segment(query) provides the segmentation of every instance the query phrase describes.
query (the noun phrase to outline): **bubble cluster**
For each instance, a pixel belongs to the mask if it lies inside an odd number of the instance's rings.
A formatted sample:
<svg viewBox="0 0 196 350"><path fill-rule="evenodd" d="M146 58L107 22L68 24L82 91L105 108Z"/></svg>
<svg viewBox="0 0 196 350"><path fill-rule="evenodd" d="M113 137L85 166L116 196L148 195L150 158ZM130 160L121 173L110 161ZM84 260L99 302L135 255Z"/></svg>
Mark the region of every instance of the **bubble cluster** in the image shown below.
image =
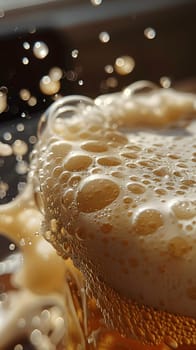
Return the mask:
<svg viewBox="0 0 196 350"><path fill-rule="evenodd" d="M120 296L137 301L139 305L146 305L160 310L160 315L149 325L159 322L165 311L185 315L185 322L194 317L194 296L195 280L192 275L195 262L195 228L196 218L195 187L196 183L195 174L195 133L196 127L194 118L182 127L177 124L183 114L186 122L186 115L194 111L194 100L188 95L175 93L169 88L131 95L124 93L117 95L101 96L96 100L94 105L89 102L85 107L80 102L66 108L65 116L61 108L61 115L51 115L40 136L39 146L35 150L35 156L32 162L32 169L39 169L31 174L36 186L38 180L42 190L41 195L43 199L42 205L45 213L45 235L63 257L71 256L85 275L92 269L93 276L98 276L118 292ZM182 344L181 329L174 340ZM168 279L170 283L169 298L167 298ZM146 130L137 127L146 124ZM176 289L177 280L182 281ZM158 127L164 126L163 131ZM176 127L169 127L170 123ZM108 312L112 318L113 313Z"/></svg>

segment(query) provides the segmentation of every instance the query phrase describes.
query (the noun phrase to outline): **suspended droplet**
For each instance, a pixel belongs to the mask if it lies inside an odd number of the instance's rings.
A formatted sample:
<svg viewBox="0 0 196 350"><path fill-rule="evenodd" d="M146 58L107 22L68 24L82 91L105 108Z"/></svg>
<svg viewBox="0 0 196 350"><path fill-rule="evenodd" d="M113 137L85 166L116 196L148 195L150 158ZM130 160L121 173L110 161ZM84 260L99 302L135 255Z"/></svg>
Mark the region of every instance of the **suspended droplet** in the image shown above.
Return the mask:
<svg viewBox="0 0 196 350"><path fill-rule="evenodd" d="M130 56L120 56L122 57L118 57L115 62L115 70L118 74L122 75L126 75L132 72L135 66L135 60Z"/></svg>
<svg viewBox="0 0 196 350"><path fill-rule="evenodd" d="M156 37L156 33L155 29L154 29L150 27L149 27L144 30L144 34L146 38L151 40L155 38Z"/></svg>
<svg viewBox="0 0 196 350"><path fill-rule="evenodd" d="M36 58L41 59L43 59L48 55L49 51L47 44L41 41L38 41L34 44L33 48L33 52Z"/></svg>
<svg viewBox="0 0 196 350"><path fill-rule="evenodd" d="M110 40L110 36L108 32L103 31L103 33L102 31L99 35L99 40L103 43L108 43Z"/></svg>

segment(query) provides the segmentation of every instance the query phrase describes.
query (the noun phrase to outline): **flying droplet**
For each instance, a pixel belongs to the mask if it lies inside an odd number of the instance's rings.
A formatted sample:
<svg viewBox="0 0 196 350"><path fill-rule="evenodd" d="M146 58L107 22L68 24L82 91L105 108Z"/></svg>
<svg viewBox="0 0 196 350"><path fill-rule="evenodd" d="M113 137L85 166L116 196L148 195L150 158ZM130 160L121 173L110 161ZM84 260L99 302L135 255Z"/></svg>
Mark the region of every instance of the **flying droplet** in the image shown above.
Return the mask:
<svg viewBox="0 0 196 350"><path fill-rule="evenodd" d="M104 31L100 33L99 36L99 40L103 43L108 43L110 40L110 36L108 32Z"/></svg>
<svg viewBox="0 0 196 350"><path fill-rule="evenodd" d="M144 34L146 38L151 40L155 38L156 37L156 33L155 29L154 29L150 27L149 27L144 30Z"/></svg>
<svg viewBox="0 0 196 350"><path fill-rule="evenodd" d="M160 78L160 83L163 88L170 88L171 84L171 79L168 77L164 76Z"/></svg>
<svg viewBox="0 0 196 350"><path fill-rule="evenodd" d="M76 49L72 50L72 53L71 54L73 58L77 58L79 54L79 51Z"/></svg>
<svg viewBox="0 0 196 350"><path fill-rule="evenodd" d="M25 42L23 43L23 47L25 50L29 50L30 49L30 45L29 42Z"/></svg>
<svg viewBox="0 0 196 350"><path fill-rule="evenodd" d="M59 91L61 86L60 81L55 81L51 80L50 76L43 76L41 80L40 81L40 89L43 94L48 95L52 95L58 92Z"/></svg>
<svg viewBox="0 0 196 350"><path fill-rule="evenodd" d="M19 93L20 98L25 101L28 101L31 96L31 94L29 90L25 89L21 89Z"/></svg>
<svg viewBox="0 0 196 350"><path fill-rule="evenodd" d="M135 66L135 60L130 56L120 56L122 57L118 57L115 62L115 70L118 74L122 75L126 75L132 72Z"/></svg>
<svg viewBox="0 0 196 350"><path fill-rule="evenodd" d="M41 59L43 59L48 55L49 51L48 47L45 43L41 41L37 41L34 45L33 48L33 52L36 58Z"/></svg>
<svg viewBox="0 0 196 350"><path fill-rule="evenodd" d="M22 59L22 63L25 65L28 65L29 63L29 59L27 57L23 57Z"/></svg>
<svg viewBox="0 0 196 350"><path fill-rule="evenodd" d="M91 0L91 4L94 6L98 6L102 4L102 0Z"/></svg>

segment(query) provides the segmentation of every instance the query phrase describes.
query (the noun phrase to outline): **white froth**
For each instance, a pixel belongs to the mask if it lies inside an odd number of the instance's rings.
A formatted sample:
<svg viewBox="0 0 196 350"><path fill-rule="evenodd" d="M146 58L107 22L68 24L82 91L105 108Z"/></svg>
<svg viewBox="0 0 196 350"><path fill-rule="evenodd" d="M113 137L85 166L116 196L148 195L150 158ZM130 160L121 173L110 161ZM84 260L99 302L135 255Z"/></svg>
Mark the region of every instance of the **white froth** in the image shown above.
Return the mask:
<svg viewBox="0 0 196 350"><path fill-rule="evenodd" d="M178 93L171 89L163 89L137 94L131 86L120 94L101 96L95 101L95 105L90 103L88 107L82 109L82 98L78 99L80 107L62 107L60 118L54 119L55 111L49 118L48 128L42 136L39 153L41 170L40 181L45 201L46 225L54 216L58 223L58 227L64 227L70 235L71 256L80 269L80 260L89 259L98 269L98 273L104 281L122 295L149 306L172 312L195 317L196 303L195 295L196 281L194 272L196 252L195 209L196 204L195 179L196 121L192 115L195 111L195 95ZM77 249L77 237L83 237L81 244L89 257L82 257ZM42 148L42 143L49 131L56 136L55 142L49 139L47 148ZM53 238L54 245L61 251L63 238ZM56 206L54 211L50 203ZM67 141L71 149L67 149ZM72 118L67 119L71 112Z"/></svg>

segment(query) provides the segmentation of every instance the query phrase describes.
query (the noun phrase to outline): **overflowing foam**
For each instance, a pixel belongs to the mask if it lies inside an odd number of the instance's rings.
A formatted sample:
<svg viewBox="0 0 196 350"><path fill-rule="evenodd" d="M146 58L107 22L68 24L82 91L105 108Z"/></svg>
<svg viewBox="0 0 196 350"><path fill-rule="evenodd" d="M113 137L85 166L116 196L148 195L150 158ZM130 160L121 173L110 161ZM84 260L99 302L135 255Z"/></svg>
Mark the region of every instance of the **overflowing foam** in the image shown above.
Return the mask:
<svg viewBox="0 0 196 350"><path fill-rule="evenodd" d="M40 210L38 223L44 218L41 229L45 237L64 259L72 258L76 266L84 275L87 281L88 293L95 296L105 319L111 327L118 329L122 334L141 339L143 343L158 344L164 341L174 347L180 344L196 344L196 277L195 273L196 259L196 141L195 96L191 94L179 93L171 89L156 89L149 83L150 91L136 94L136 90L146 85L142 82L131 86L120 93L102 96L93 101L81 96L67 97L55 103L41 119L39 127L39 140L32 154L29 184L33 185L35 201ZM63 288L66 265L61 260L56 264L54 250L39 236L32 233L41 230L31 225L30 238L36 241L33 247L33 255L26 254L31 248L25 246L23 280L24 287L34 293L51 294L57 293L63 301L70 288ZM7 209L3 208L1 224L3 232L9 233L9 221L15 212L11 211L11 215L7 215ZM10 234L15 241L19 231L22 239L26 231L21 232L21 226L15 225ZM28 208L31 217L35 206L29 208L29 197L23 206ZM32 271L32 262L37 258L36 278ZM43 277L46 272L55 276L54 280ZM77 324L76 333L81 334L81 326ZM85 348L85 342L81 336L79 343ZM45 268L49 261L51 268Z"/></svg>

